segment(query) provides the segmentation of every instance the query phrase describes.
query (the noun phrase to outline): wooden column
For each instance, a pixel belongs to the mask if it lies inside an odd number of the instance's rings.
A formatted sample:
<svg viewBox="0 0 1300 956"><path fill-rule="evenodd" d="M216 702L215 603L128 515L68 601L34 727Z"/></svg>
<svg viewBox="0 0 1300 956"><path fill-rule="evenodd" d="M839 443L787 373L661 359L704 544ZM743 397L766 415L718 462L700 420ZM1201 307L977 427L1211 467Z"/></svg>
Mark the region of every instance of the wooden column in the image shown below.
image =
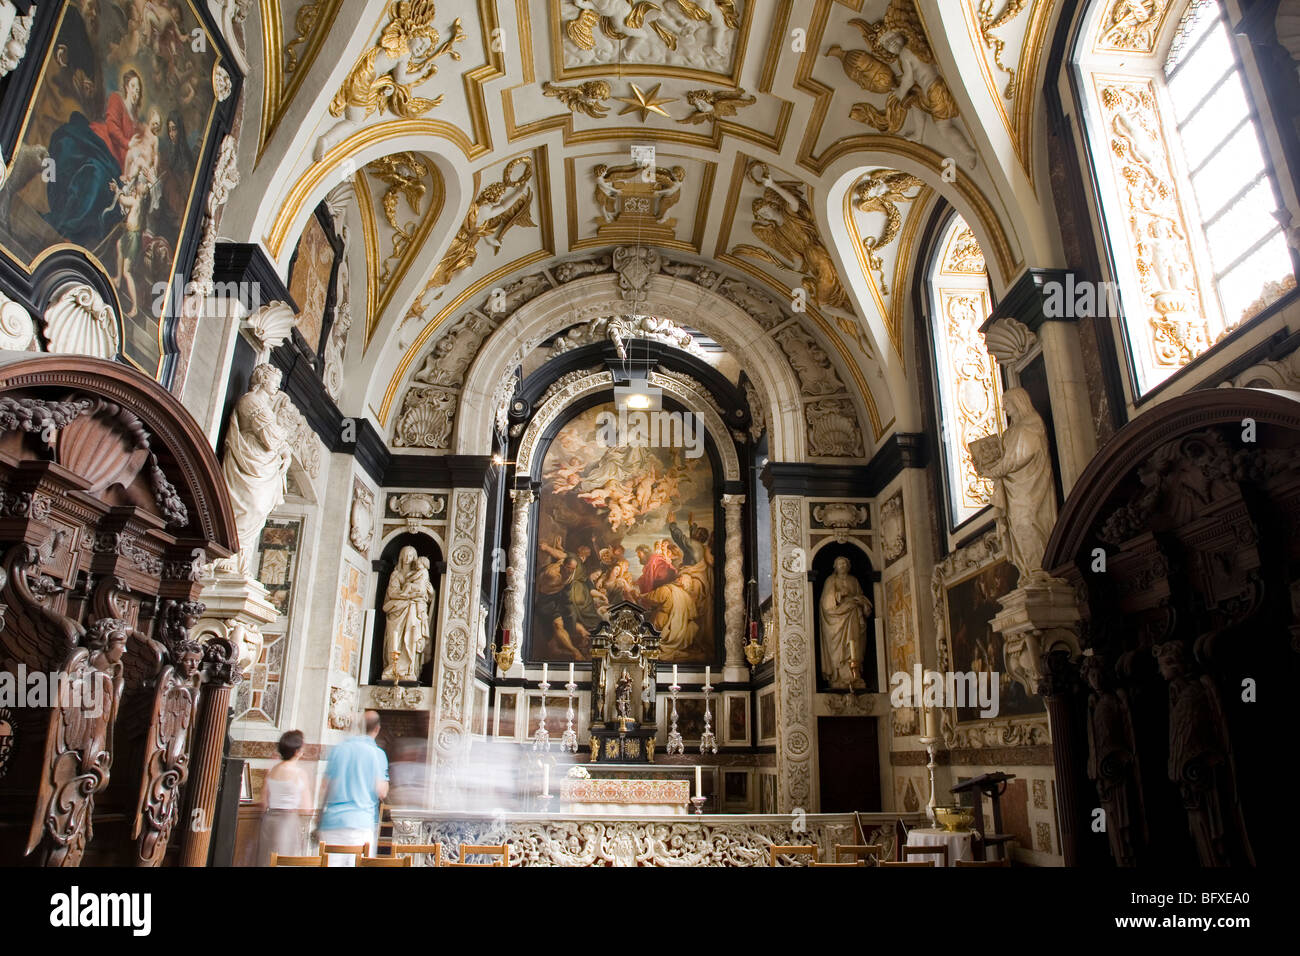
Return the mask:
<svg viewBox="0 0 1300 956"><path fill-rule="evenodd" d="M1080 778L1080 767L1087 764L1087 742L1080 740L1075 720L1074 695L1078 685L1076 664L1064 650L1042 655L1039 689L1048 711L1055 773L1056 808L1064 866L1077 866L1081 863L1078 826L1087 824L1088 814L1083 810L1079 797L1085 781Z"/></svg>
<svg viewBox="0 0 1300 956"><path fill-rule="evenodd" d="M181 821L183 832L181 840L180 866L201 867L207 865L224 749L228 728L231 690L242 678L238 663L238 650L232 641L222 638L212 638L204 645L205 675L197 732L194 738L188 796L185 813Z"/></svg>

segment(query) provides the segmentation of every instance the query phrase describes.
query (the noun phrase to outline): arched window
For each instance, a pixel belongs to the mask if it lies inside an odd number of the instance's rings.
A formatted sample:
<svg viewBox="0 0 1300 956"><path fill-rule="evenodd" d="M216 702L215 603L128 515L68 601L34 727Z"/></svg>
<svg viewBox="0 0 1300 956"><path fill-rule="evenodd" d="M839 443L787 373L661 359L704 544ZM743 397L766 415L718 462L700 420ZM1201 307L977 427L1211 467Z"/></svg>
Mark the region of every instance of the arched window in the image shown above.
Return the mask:
<svg viewBox="0 0 1300 956"><path fill-rule="evenodd" d="M1063 303L1081 317L1113 314L1098 311L1118 302L1123 304L1123 330L1138 396L1159 384L1294 287L1294 264L1276 216L1282 206L1262 139L1260 122L1220 1L1134 3L1127 0L1095 0L1080 28L1074 54L1078 93L1116 289L1087 290L1087 297Z"/></svg>
<svg viewBox="0 0 1300 956"><path fill-rule="evenodd" d="M927 276L932 323L935 375L950 524L954 529L990 504L992 484L976 473L968 446L971 442L1000 431L1000 385L996 365L979 330L990 314L991 302L984 256L971 229L961 217L955 214L940 232L940 238Z"/></svg>

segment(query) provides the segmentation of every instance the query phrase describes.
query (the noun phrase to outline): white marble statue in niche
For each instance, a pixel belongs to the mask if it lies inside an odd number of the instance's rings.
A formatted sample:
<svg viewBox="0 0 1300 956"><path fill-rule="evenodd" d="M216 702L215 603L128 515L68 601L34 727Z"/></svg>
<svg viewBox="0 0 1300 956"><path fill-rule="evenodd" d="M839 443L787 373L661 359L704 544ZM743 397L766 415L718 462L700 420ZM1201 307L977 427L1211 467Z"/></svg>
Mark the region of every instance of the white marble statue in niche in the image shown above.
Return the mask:
<svg viewBox="0 0 1300 956"><path fill-rule="evenodd" d="M429 638L429 614L435 591L431 583L428 559L418 555L414 547L408 546L401 548L397 565L390 576L383 605L386 621L384 650L386 665L381 679L385 681L417 681Z"/></svg>
<svg viewBox="0 0 1300 956"><path fill-rule="evenodd" d="M256 551L260 535L270 512L284 501L286 478L292 455L287 437L277 418L274 398L279 389L280 372L268 364L259 364L251 373L249 391L237 401L229 424L222 467L224 479L230 495L240 551L221 565L222 570L237 571L251 577L252 556Z"/></svg>
<svg viewBox="0 0 1300 956"><path fill-rule="evenodd" d="M864 594L858 581L850 572L850 559L840 556L834 561L833 572L824 585L819 603L821 664L822 675L832 688L843 689L864 685L861 675L867 640L867 619L872 610L872 603Z"/></svg>
<svg viewBox="0 0 1300 956"><path fill-rule="evenodd" d="M1056 520L1056 506L1050 450L1045 423L1033 406L1029 395L1023 388L1012 388L1005 393L1004 402L1009 424L1002 436L991 436L971 445L974 465L980 475L994 480L993 506L1005 522L1008 550L1012 561L1019 571L1021 586L1030 579L1044 577L1042 562L1048 539ZM990 453L988 448L999 444L1001 453Z"/></svg>

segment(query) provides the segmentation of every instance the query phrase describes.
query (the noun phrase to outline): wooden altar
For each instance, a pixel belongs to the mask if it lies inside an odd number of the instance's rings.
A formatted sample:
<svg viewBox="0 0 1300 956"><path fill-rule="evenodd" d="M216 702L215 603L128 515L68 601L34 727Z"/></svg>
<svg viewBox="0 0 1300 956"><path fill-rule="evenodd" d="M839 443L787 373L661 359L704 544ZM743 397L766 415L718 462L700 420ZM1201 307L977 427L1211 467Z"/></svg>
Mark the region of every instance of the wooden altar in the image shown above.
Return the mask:
<svg viewBox="0 0 1300 956"><path fill-rule="evenodd" d="M624 601L610 608L608 619L593 633L591 644L592 684L589 742L591 763L653 763L657 732L656 709L657 660L659 653L659 634L646 618L644 609Z"/></svg>

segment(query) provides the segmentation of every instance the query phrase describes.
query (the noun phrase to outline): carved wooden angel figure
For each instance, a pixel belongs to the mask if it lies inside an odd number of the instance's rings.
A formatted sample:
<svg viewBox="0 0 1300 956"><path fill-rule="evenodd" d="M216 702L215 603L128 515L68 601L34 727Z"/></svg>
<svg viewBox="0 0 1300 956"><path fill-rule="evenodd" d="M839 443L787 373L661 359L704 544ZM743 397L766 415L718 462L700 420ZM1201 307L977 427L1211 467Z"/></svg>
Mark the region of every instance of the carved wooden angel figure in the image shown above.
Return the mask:
<svg viewBox="0 0 1300 956"><path fill-rule="evenodd" d="M93 833L92 823L94 796L108 785L113 755L113 731L123 685L123 659L130 630L128 622L105 617L94 622L64 662L48 726L42 776L26 854L43 845L44 866L78 866Z"/></svg>
<svg viewBox="0 0 1300 956"><path fill-rule="evenodd" d="M1189 829L1202 866L1256 865L1236 791L1235 770L1225 716L1213 679L1208 675L1190 676L1183 643L1172 641L1152 647L1161 674L1169 682L1169 778L1178 786L1186 809Z"/></svg>
<svg viewBox="0 0 1300 956"><path fill-rule="evenodd" d="M179 802L189 771L189 746L198 708L200 689L200 670L203 657L202 644L186 639L175 645L171 653L173 663L165 664L159 675L146 741L143 778L132 835L137 841L138 865L159 866L163 861L170 835L180 812Z"/></svg>
<svg viewBox="0 0 1300 956"><path fill-rule="evenodd" d="M1119 866L1137 866L1139 849L1146 844L1147 834L1141 788L1136 741L1131 716L1126 699L1112 687L1103 657L1086 654L1080 664L1080 671L1091 690L1088 703L1088 775L1094 781L1106 818L1106 829L1113 857Z"/></svg>
<svg viewBox="0 0 1300 956"><path fill-rule="evenodd" d="M344 139L373 114L388 112L402 118L418 117L439 105L444 98L440 95L431 99L416 96L413 89L437 73L437 58L446 54L459 62L461 54L453 46L466 38L459 18L455 19L450 37L439 46L439 34L433 23L436 10L432 0L395 0L389 6L390 20L384 28L376 45L360 56L329 104L330 115L344 118L319 138L314 157L319 162L329 150Z"/></svg>

